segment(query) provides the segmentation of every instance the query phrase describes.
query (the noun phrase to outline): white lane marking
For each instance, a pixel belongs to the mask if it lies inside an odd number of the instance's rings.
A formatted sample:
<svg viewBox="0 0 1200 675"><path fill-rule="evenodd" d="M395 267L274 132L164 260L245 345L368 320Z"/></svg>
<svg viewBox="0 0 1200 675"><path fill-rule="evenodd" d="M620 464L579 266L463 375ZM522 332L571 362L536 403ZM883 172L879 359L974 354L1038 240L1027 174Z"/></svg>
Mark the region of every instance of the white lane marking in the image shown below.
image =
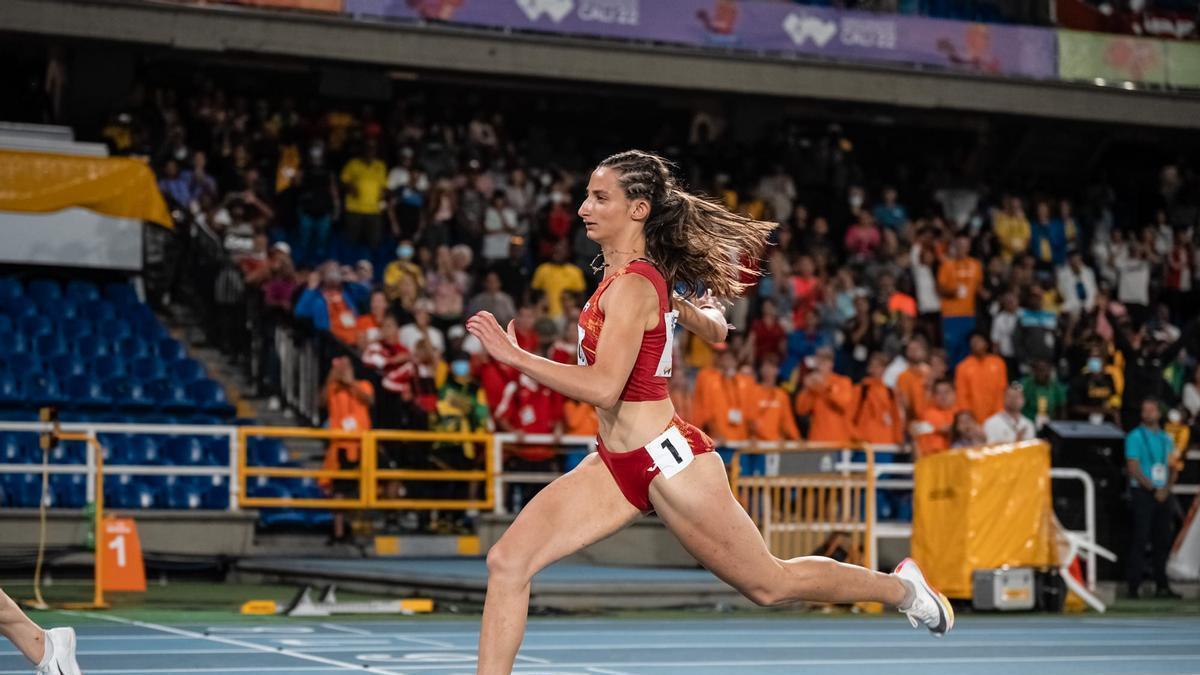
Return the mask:
<svg viewBox="0 0 1200 675"><path fill-rule="evenodd" d="M403 675L393 671L335 660L285 649L281 647L276 648L230 638L207 635L188 630L157 624L98 614L89 614L68 610L58 610L62 613L74 616L85 616L121 624L133 626L181 636L226 644L258 652L276 654L359 672L369 672L378 675Z"/></svg>
<svg viewBox="0 0 1200 675"><path fill-rule="evenodd" d="M405 635L396 635L392 634L387 637L404 640L427 648L432 647L444 649L460 649L452 644L441 640L434 640L423 637L413 637Z"/></svg>
<svg viewBox="0 0 1200 675"><path fill-rule="evenodd" d="M321 627L336 631L358 635L367 636L375 636L377 635L369 631L350 627L332 623L321 623Z"/></svg>
<svg viewBox="0 0 1200 675"><path fill-rule="evenodd" d="M633 675L633 674L605 667L603 668L593 666L586 669L589 673L594 673L598 675Z"/></svg>

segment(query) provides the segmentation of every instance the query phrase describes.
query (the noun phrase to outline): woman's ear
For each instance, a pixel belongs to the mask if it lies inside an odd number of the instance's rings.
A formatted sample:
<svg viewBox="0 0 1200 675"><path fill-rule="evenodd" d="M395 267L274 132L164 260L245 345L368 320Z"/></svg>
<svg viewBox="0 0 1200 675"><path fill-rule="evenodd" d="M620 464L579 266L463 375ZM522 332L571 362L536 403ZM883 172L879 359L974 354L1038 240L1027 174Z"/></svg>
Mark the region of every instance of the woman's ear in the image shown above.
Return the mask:
<svg viewBox="0 0 1200 675"><path fill-rule="evenodd" d="M631 204L630 214L633 221L643 222L648 219L651 209L650 203L645 199L636 199Z"/></svg>

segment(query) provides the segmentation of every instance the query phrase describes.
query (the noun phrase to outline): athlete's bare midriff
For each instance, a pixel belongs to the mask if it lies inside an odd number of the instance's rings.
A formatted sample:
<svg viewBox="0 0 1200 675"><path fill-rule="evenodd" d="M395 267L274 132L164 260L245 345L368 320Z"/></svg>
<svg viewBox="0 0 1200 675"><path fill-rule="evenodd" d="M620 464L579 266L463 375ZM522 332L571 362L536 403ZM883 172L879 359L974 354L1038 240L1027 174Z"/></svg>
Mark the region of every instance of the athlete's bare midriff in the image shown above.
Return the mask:
<svg viewBox="0 0 1200 675"><path fill-rule="evenodd" d="M618 401L615 406L607 410L597 409L599 420L599 434L605 445L613 453L629 452L643 447L666 429L675 413L671 398L655 401Z"/></svg>

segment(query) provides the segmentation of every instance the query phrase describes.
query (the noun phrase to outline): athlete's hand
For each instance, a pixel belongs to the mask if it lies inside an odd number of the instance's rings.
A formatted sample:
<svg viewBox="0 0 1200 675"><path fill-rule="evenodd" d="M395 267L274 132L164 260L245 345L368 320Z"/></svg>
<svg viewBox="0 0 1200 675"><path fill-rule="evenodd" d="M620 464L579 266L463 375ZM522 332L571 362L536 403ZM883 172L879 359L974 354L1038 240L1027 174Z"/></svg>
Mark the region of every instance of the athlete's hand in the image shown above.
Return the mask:
<svg viewBox="0 0 1200 675"><path fill-rule="evenodd" d="M510 321L507 327L507 331L501 329L495 318L490 312L481 311L468 319L466 325L467 331L478 339L485 350L493 359L505 365L513 365L520 351L516 338L514 321Z"/></svg>

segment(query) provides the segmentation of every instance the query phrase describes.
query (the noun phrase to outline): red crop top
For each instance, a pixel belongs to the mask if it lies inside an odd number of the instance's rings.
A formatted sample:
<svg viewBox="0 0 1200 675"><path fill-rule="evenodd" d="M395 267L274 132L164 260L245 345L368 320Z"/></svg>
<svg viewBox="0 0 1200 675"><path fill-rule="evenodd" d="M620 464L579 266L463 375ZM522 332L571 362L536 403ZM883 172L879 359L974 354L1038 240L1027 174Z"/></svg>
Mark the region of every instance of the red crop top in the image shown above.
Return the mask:
<svg viewBox="0 0 1200 675"><path fill-rule="evenodd" d="M578 328L579 343L577 353L577 365L592 365L595 360L597 344L604 320L604 314L600 308L600 298L614 280L624 274L631 273L638 274L650 280L658 295L660 320L655 328L644 332L637 358L619 398L623 401L656 401L668 398L668 379L672 374L673 335L678 312L671 309L666 282L661 273L648 261L639 258L602 281L581 311Z"/></svg>

